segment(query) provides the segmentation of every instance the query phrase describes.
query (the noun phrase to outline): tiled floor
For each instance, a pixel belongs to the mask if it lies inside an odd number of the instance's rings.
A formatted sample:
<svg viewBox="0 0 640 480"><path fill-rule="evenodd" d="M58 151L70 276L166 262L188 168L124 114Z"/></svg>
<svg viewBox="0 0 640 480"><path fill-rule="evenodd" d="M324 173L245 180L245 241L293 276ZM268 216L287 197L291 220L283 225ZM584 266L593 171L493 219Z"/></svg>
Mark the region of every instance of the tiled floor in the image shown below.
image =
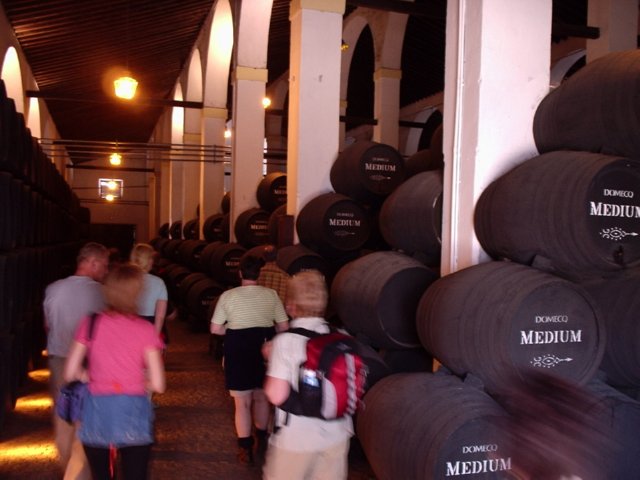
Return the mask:
<svg viewBox="0 0 640 480"><path fill-rule="evenodd" d="M236 462L236 444L233 423L233 403L224 389L222 367L208 353L209 335L191 333L184 322L177 321L171 325L171 339L166 358L168 386L166 394L154 396L156 406L156 439L151 468L151 479L164 480L228 479L237 480L261 478L260 468L240 465ZM51 402L47 392L47 370L39 370L32 374L14 411L6 419L0 438L0 478L8 480L29 479L47 480L61 478L55 460L50 420ZM367 480L375 478L362 452L355 441L350 456L349 480Z"/></svg>

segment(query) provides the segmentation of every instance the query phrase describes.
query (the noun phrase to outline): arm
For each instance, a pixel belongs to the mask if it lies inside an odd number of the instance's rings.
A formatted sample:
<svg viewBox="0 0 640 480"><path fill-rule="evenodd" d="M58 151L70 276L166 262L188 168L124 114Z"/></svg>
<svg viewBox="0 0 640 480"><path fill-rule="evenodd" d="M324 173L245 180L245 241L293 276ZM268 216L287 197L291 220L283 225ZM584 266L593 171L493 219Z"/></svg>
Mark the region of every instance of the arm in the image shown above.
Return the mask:
<svg viewBox="0 0 640 480"><path fill-rule="evenodd" d="M75 380L88 381L88 375L82 364L86 354L87 350L86 346L76 341L74 341L66 361L63 375L66 382L70 382Z"/></svg>
<svg viewBox="0 0 640 480"><path fill-rule="evenodd" d="M154 322L156 330L159 334L161 332L165 319L167 308L167 300L160 300L160 299L156 301L155 310L155 320Z"/></svg>
<svg viewBox="0 0 640 480"><path fill-rule="evenodd" d="M153 348L147 348L144 353L145 363L147 368L148 382L148 390L159 393L163 393L166 388L166 384L164 367L160 350Z"/></svg>
<svg viewBox="0 0 640 480"><path fill-rule="evenodd" d="M286 331L289 327L289 322L287 321L283 321L285 322L280 322L275 324L275 328L278 333Z"/></svg>
<svg viewBox="0 0 640 480"><path fill-rule="evenodd" d="M264 391L268 399L273 405L278 406L285 402L289 396L290 390L290 386L288 381L267 375L265 378Z"/></svg>
<svg viewBox="0 0 640 480"><path fill-rule="evenodd" d="M217 335L225 335L225 333L226 329L224 325L217 324L215 323L211 323L210 330L211 333Z"/></svg>

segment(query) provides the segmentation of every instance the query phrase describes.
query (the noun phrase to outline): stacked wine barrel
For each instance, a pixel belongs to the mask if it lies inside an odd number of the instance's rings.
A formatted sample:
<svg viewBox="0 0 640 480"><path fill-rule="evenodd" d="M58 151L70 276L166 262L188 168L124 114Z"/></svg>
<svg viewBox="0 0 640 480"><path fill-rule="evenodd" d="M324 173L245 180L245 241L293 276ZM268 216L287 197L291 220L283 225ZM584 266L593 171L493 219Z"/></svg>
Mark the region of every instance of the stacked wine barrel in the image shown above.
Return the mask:
<svg viewBox="0 0 640 480"><path fill-rule="evenodd" d="M55 280L72 273L76 255L90 219L89 210L80 206L80 201L26 126L23 115L16 111L14 100L7 97L4 83L0 80L0 286L0 401L0 430L6 413L12 409L27 378L28 370L42 365L42 351L47 347L42 314L42 303L45 286Z"/></svg>
<svg viewBox="0 0 640 480"><path fill-rule="evenodd" d="M230 192L226 193L221 202L220 211L208 217L203 224L203 240L199 240L198 219L189 220L183 226L181 220L175 220L171 225L166 224L161 227L156 238L151 242L161 256L161 267L157 273L167 282L170 299L177 307L181 318L188 321L193 330L201 332L208 331L209 322L219 296L225 290L239 285L240 279L238 273L240 259L250 248L257 248L270 242L268 225L274 212L286 203L286 174L276 172L266 175L259 183L256 190L256 198L260 206L248 209L239 215L233 229L238 242L229 242L230 222L229 210L230 206ZM300 254L298 262L303 261Z"/></svg>
<svg viewBox="0 0 640 480"><path fill-rule="evenodd" d="M419 299L415 317L418 340L454 378L472 381L498 405L491 417L471 420L478 429L464 425L472 402L460 387L444 394L432 379L393 375L380 381L365 397L366 408L357 419L357 433L378 478L439 478L464 474L472 477L501 478L498 465L490 462L504 457L502 432L487 440L502 415L510 425L509 399L501 395L518 384L517 380L543 374L587 395L600 398L591 415L607 425L611 462L601 462L605 473L597 478L634 478L637 474L634 464L640 449L640 442L634 433L640 426L640 376L640 329L634 315L640 277L640 184L640 140L636 141L639 121L631 105L635 105L636 86L640 78L640 51L611 54L587 65L542 100L534 119L534 136L540 153L498 178L483 191L475 207L474 225L479 242L493 260L434 280ZM484 445L494 452L484 458L449 458L464 451L464 445ZM587 450L594 437L576 435L566 447ZM557 433L571 421L556 410L557 423L546 428ZM434 436L438 433L462 443L447 445ZM375 284L375 269L370 269L365 285ZM403 431L402 448L398 448L396 432ZM534 453L543 458L543 441ZM419 408L421 398L429 398L426 408ZM428 172L415 173L406 183ZM458 423L449 430L452 416ZM421 189L416 182L413 195ZM435 411L442 402L446 409ZM412 417L414 407L420 414Z"/></svg>

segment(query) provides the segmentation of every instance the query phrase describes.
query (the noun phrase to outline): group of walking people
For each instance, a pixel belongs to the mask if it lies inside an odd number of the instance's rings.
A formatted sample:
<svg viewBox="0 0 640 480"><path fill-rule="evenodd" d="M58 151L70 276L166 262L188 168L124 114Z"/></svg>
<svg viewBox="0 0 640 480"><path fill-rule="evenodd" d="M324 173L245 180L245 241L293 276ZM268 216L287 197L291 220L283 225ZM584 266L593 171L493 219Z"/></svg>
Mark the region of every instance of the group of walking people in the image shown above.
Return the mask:
<svg viewBox="0 0 640 480"><path fill-rule="evenodd" d="M109 250L98 243L88 243L78 252L76 273L47 286L44 307L52 395L55 400L64 383L76 380L88 382L88 396L84 403L81 421L71 425L54 416L55 442L67 479L111 479L115 468L124 479L147 479L153 434L154 410L150 395L165 391L162 334L168 299L164 281L149 273L156 253L149 244L134 245L129 261L109 265ZM264 479L347 478L347 450L353 429L350 416L330 421L284 413L278 406L285 402L295 385L300 363L304 361L306 338L286 331L290 326L325 333L330 330L323 318L328 299L327 287L323 276L317 271L305 271L290 277L275 265L275 248L267 246L263 256L245 255L239 265L240 286L226 291L220 296L211 320L211 333L224 336L224 367L226 387L234 401L239 461L248 465L263 464Z"/></svg>
<svg viewBox="0 0 640 480"><path fill-rule="evenodd" d="M347 415L339 419L329 420L292 414L279 408L286 402L292 388L297 388L299 365L305 361L307 337L287 332L288 327L301 328L327 334L330 330L324 316L328 300L328 292L324 277L316 270L303 271L289 278L284 272L279 276L275 267L267 262L266 277L263 258L249 254L241 259L239 267L241 285L225 292L220 296L211 321L211 333L224 336L224 366L226 387L235 403L235 425L239 450L238 461L251 465L264 462L263 475L264 480L289 479L347 479L349 445L353 430L352 418ZM275 290L266 286L265 277L279 285L287 285L283 303ZM268 259L274 254L271 246L264 251Z"/></svg>
<svg viewBox="0 0 640 480"><path fill-rule="evenodd" d="M160 336L167 307L167 292L163 281L149 273L155 253L151 245L139 244L133 247L130 262L109 265L109 249L94 242L84 245L78 253L75 273L48 286L45 293L44 307L48 362L50 368L52 397L56 399L61 387L67 382L80 380L88 383L88 394L83 403L81 421L77 424L69 424L54 415L54 436L65 479L111 479L114 469L114 451L120 459L118 468L125 479L147 479L151 446L153 442L153 409L151 393L165 391L165 376L162 355L164 344Z"/></svg>

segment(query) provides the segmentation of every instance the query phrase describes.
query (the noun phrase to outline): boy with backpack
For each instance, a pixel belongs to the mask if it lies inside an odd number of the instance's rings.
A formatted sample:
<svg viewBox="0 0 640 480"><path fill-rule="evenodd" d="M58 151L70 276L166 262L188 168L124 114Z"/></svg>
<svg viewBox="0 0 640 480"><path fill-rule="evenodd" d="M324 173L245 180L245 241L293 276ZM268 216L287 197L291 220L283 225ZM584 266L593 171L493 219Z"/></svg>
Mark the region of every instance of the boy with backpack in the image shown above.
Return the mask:
<svg viewBox="0 0 640 480"><path fill-rule="evenodd" d="M327 288L323 277L318 271L304 271L293 276L288 283L286 309L291 318L291 331L279 334L262 349L268 364L264 390L270 402L276 406L274 421L274 432L270 438L263 474L265 480L284 479L324 478L333 480L346 479L348 471L348 455L350 438L353 434L352 414L359 403L364 385L366 370L359 356L350 349L350 337L337 333L331 335L329 326L323 318L328 298ZM326 378L316 365L310 366L309 362L324 364L328 362L319 359L308 347L329 352L328 344L338 345L339 354L324 354L332 357ZM343 385L327 385L334 370L341 376Z"/></svg>

